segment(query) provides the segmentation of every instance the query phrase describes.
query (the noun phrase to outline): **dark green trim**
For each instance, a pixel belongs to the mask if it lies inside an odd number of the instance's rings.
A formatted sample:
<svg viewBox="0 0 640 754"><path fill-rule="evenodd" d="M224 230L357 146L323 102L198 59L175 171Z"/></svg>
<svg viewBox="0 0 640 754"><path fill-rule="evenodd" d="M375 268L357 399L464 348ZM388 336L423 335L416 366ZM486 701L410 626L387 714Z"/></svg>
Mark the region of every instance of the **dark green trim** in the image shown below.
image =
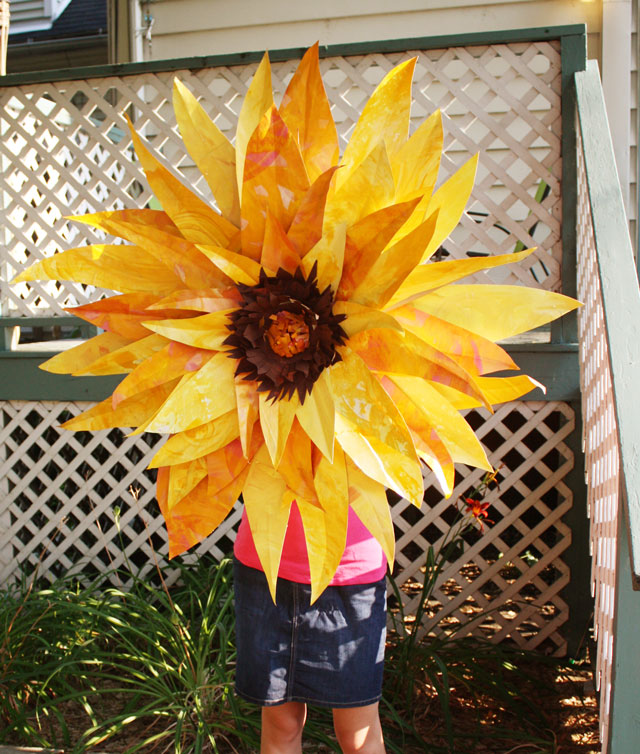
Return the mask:
<svg viewBox="0 0 640 754"><path fill-rule="evenodd" d="M417 37L389 40L321 46L320 57L358 55L374 52L398 52L415 49L422 50L448 47L542 41L585 36L585 26L581 24L561 26L517 29L512 30L426 37ZM99 77L136 75L141 73L162 72L185 69L192 70L210 67L241 65L260 60L265 51L250 51L240 53L180 58L134 63L126 63L13 74L0 77L0 85L11 86ZM272 62L301 58L306 48L298 47L268 51Z"/></svg>
<svg viewBox="0 0 640 754"><path fill-rule="evenodd" d="M0 352L0 400L104 400L121 380L123 375L104 377L72 377L68 375L57 375L39 370L39 365L57 353L52 351L27 352L23 351ZM505 348L521 369L547 387L546 395L536 388L523 399L534 400L554 400L567 401L576 400L579 395L579 380L577 346L556 347L543 345L529 346L523 345ZM501 376L511 376L514 372L503 372Z"/></svg>
<svg viewBox="0 0 640 754"><path fill-rule="evenodd" d="M629 527L631 565L634 588L640 589L640 408L638 401L638 374L640 370L640 293L627 221L615 161L598 67L596 61L590 61L587 70L575 75L578 109L591 210L608 344L612 386L618 431L621 475L623 480Z"/></svg>
<svg viewBox="0 0 640 754"><path fill-rule="evenodd" d="M0 356L0 400L46 400L101 401L111 393L122 379L122 375L102 377L73 377L69 375L61 375L45 372L39 369L39 365L55 354L54 352L2 352Z"/></svg>
<svg viewBox="0 0 640 754"><path fill-rule="evenodd" d="M0 328L20 326L25 327L33 327L72 326L83 326L88 325L86 321L78 317L70 315L68 316L60 315L62 316L36 317L0 317Z"/></svg>
<svg viewBox="0 0 640 754"><path fill-rule="evenodd" d="M573 505L563 518L563 522L571 529L571 544L562 556L562 560L570 568L570 581L560 594L569 607L569 622L563 629L563 635L567 641L567 653L569 657L578 657L585 648L593 621L593 601L591 593L591 576L589 539L590 523L588 517L588 508L583 447L582 407L579 399L570 403L575 415L575 429L564 441L573 453L575 465L563 480L573 494Z"/></svg>
<svg viewBox="0 0 640 754"><path fill-rule="evenodd" d="M559 346L554 344L530 346L523 344L515 346L507 346L506 349L522 372L537 380L546 387L546 395L539 389L534 390L521 400L572 401L580 399L578 349L576 344L563 344ZM514 372L502 372L499 376L508 376Z"/></svg>
<svg viewBox="0 0 640 754"><path fill-rule="evenodd" d="M576 266L577 226L577 173L575 119L575 91L574 76L576 72L585 70L587 60L586 29L582 35L564 36L561 40L561 113L562 135L561 143L562 175L562 227L561 231L562 247L562 263L561 268L562 292L575 298L577 291ZM551 324L552 342L577 342L577 315L574 311Z"/></svg>

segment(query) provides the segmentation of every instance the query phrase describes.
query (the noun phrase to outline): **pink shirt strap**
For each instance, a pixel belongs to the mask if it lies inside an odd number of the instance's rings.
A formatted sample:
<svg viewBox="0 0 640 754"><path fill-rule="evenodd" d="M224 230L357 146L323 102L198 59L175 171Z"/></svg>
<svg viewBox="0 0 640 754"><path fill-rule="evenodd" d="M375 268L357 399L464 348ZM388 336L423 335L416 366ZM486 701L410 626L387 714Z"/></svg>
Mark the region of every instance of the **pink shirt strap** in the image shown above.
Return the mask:
<svg viewBox="0 0 640 754"><path fill-rule="evenodd" d="M386 574L387 560L380 546L350 506L349 511L345 551L330 585L366 584L378 581ZM279 577L299 583L311 583L307 551L302 521L296 502L291 509L279 570ZM262 570L245 511L234 543L234 555L245 565Z"/></svg>

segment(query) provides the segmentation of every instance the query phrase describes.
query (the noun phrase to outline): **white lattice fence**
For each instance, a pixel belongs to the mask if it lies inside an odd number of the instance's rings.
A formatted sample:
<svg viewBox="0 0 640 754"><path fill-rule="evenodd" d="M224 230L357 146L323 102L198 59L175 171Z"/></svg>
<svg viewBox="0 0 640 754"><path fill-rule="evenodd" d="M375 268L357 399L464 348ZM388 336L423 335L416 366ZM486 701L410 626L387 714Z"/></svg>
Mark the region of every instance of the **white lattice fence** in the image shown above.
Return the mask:
<svg viewBox="0 0 640 754"><path fill-rule="evenodd" d="M0 552L11 554L0 576L0 584L21 572L31 573L37 568L40 576L51 579L74 568L89 574L129 562L146 573L154 567L155 558L167 554L166 535L154 496L153 474L144 470L154 450L156 436L125 438L122 432L72 433L57 429L59 423L88 404L52 402L3 402L0 446L6 449L0 473L8 488L0 501L0 519L7 524L0 532ZM465 552L448 564L439 583L426 631L432 630L437 619L440 629L457 629L480 609L494 609L473 625L473 633L498 641L508 636L520 646L562 654L566 644L559 629L568 618L568 609L559 592L568 585L569 571L561 556L570 544L571 532L562 519L571 505L573 496L562 480L574 464L572 454L564 441L575 425L569 405L556 402L518 402L501 406L493 416L476 410L466 415L484 442L495 465L503 464L498 477L500 487L489 494L491 526L482 535L470 533ZM430 543L437 547L455 514L455 500L475 487L482 472L460 466L454 497L446 502L429 477L422 512L400 499L392 505L398 540L396 581L407 586L406 610L412 612L411 584L418 578ZM230 553L240 512L236 509L221 527L187 557L206 552L218 558Z"/></svg>
<svg viewBox="0 0 640 754"><path fill-rule="evenodd" d="M74 226L64 217L96 210L146 205L151 198L134 156L124 117L126 113L181 177L206 196L208 190L186 156L177 133L170 104L173 77L179 76L194 90L222 130L232 135L243 96L256 64L5 87L0 90L0 158L4 177L2 211L5 242L0 250L0 314L12 316L56 315L64 308L99 296L93 288L67 283L33 283L10 287L6 283L26 265L59 249L96 241L92 229ZM560 290L560 175L560 55L558 42L537 42L328 58L320 62L343 145L366 99L386 72L401 60L417 54L413 115L416 124L439 106L445 114L446 150L440 177L441 182L472 153L481 152L479 173L468 215L445 245L444 253L459 256L513 251L518 242L539 249L525 264L489 273L496 282L520 283ZM297 60L273 64L274 89L282 93L297 64Z"/></svg>
<svg viewBox="0 0 640 754"><path fill-rule="evenodd" d="M597 646L596 683L600 693L600 738L603 754L607 748L613 661L615 594L620 476L619 440L614 403L607 336L586 174L579 128L577 128L578 138L578 259L578 297L584 304L578 316L580 351L580 362L585 461L588 493L588 508L591 525L592 591L594 598L594 623Z"/></svg>

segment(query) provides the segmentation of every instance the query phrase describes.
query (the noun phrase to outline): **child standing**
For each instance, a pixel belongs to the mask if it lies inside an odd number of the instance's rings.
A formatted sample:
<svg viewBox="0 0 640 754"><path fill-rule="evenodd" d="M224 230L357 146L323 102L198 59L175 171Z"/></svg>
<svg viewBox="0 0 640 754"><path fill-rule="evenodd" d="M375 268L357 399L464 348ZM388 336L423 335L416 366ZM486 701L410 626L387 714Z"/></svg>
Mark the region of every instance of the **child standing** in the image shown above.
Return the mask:
<svg viewBox="0 0 640 754"><path fill-rule="evenodd" d="M302 521L297 506L293 503L284 542L274 605L255 547L245 513L234 545L237 651L236 694L262 706L261 754L300 754L302 735L308 704L331 708L337 739L344 753L381 754L385 752L378 710L381 693L386 627L386 559L379 545L350 508L345 552L330 584L314 604L310 605L311 581Z"/></svg>

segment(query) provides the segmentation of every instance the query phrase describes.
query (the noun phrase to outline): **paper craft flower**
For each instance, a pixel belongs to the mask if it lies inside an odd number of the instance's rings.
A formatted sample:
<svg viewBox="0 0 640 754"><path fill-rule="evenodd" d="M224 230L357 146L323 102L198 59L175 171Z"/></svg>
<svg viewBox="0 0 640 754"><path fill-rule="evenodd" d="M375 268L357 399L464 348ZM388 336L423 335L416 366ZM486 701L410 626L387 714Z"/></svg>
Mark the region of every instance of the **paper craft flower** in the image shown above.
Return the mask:
<svg viewBox="0 0 640 754"><path fill-rule="evenodd" d="M235 146L226 139L182 82L175 81L174 107L183 142L216 197L217 211L187 188L149 152L133 131L135 150L162 210L117 210L73 218L126 240L130 245L99 244L68 250L35 264L16 279L67 279L109 288L121 294L70 310L105 332L47 362L45 370L86 375L127 374L111 397L63 425L77 431L123 426L170 435L150 464L158 469L157 496L168 528L172 557L205 538L224 519L241 492L259 556L273 593L291 502L296 499L303 520L315 598L331 580L344 549L349 504L393 560L394 536L385 487L420 506L423 496L422 462L432 469L447 496L453 488L455 462L491 470L484 450L459 410L516 399L537 385L529 376L494 378L484 375L517 367L496 341L547 322L578 306L574 300L544 290L498 285L451 285L473 273L523 259L531 251L432 263L429 259L457 224L472 189L478 157L473 157L434 192L442 148L442 116L435 112L409 137L409 116L414 59L403 63L387 74L366 104L341 159L336 130L321 79L317 44L305 54L278 108L273 103L268 56L259 65L239 114Z"/></svg>

